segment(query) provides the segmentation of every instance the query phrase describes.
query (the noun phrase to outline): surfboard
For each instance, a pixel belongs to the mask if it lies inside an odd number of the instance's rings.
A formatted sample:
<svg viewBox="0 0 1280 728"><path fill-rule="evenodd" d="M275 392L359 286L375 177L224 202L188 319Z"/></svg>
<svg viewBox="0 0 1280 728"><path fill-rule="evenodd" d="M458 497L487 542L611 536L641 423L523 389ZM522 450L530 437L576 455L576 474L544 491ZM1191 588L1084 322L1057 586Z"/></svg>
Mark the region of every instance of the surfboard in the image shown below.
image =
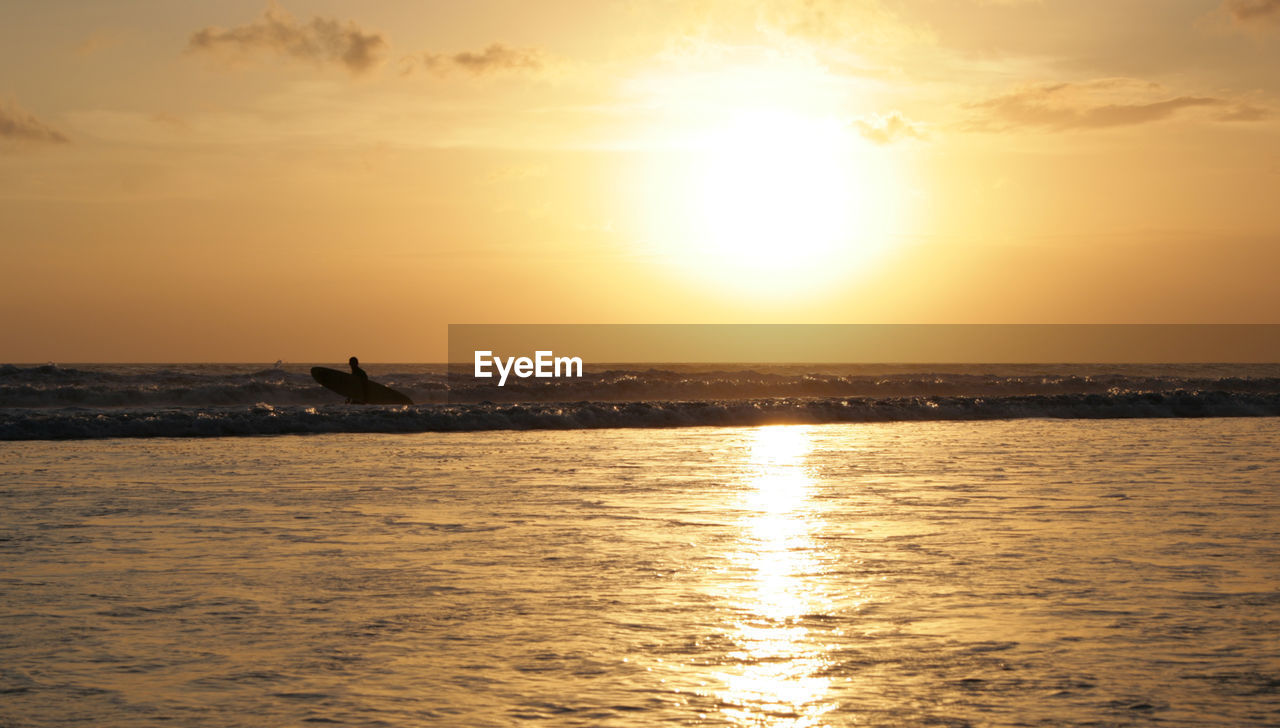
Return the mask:
<svg viewBox="0 0 1280 728"><path fill-rule="evenodd" d="M350 373L324 367L312 367L311 376L325 388L358 402L362 399L361 385L357 377ZM413 404L412 400L402 393L370 380L368 384L368 397L365 404L394 404L409 405Z"/></svg>

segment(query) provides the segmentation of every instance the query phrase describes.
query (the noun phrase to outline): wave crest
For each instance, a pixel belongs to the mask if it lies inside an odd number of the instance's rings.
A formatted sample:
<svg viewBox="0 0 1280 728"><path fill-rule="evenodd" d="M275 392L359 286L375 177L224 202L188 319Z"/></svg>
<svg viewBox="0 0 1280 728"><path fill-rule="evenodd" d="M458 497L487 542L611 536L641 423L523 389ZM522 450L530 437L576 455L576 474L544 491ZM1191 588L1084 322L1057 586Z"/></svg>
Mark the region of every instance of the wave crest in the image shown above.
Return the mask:
<svg viewBox="0 0 1280 728"><path fill-rule="evenodd" d="M394 407L343 406L280 406L264 403L236 407L174 408L158 410L0 409L0 440L61 439L89 439L123 437L210 437L324 433L409 433L511 430L686 427L693 426L748 426L789 423L836 423L1044 418L1075 419L1280 416L1280 394L1181 390L1172 392L971 397L962 396L886 398L775 398L750 400L666 401L429 405Z"/></svg>

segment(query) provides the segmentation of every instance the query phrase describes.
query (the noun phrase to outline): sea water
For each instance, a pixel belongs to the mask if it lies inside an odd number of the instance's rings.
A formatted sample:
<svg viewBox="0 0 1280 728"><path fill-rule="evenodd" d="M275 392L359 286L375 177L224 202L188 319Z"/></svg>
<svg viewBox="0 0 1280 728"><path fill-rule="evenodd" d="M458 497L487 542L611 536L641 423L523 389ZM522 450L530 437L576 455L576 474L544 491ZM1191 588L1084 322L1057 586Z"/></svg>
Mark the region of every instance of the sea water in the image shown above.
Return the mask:
<svg viewBox="0 0 1280 728"><path fill-rule="evenodd" d="M136 437L203 437L344 432L418 433L462 431L642 427L1031 418L1126 418L1280 416L1280 364L872 365L592 365L582 378L520 380L499 388L449 380L442 364L386 364L366 366L370 377L408 395L418 405L397 407L351 407L340 396L318 385L308 373L310 365L278 363L274 366L222 364L131 365L0 365L0 440Z"/></svg>
<svg viewBox="0 0 1280 728"><path fill-rule="evenodd" d="M0 443L0 726L191 726L338 725L563 726L1124 725L1259 726L1280 724L1280 422L1276 417L1168 419L1042 419L905 421L770 426L236 437L46 440Z"/></svg>

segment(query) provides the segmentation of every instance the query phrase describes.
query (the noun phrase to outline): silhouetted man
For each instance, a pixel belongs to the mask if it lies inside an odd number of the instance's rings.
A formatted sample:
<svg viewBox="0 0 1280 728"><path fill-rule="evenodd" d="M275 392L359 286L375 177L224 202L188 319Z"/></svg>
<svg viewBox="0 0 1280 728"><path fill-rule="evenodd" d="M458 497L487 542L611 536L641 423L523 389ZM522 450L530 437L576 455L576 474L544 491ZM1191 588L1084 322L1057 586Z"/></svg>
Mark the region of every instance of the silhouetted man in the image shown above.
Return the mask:
<svg viewBox="0 0 1280 728"><path fill-rule="evenodd" d="M352 397L349 401L356 403L367 403L369 396L369 381L367 373L360 367L357 357L352 356L349 360L352 375L358 380L360 388L361 396L357 399Z"/></svg>

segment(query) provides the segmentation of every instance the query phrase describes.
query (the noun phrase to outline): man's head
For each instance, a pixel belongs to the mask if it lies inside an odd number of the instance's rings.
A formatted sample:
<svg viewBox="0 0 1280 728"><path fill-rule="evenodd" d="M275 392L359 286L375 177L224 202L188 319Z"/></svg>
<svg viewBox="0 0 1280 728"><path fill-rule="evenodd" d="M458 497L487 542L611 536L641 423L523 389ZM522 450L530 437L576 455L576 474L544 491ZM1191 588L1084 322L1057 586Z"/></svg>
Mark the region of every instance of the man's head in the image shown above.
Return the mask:
<svg viewBox="0 0 1280 728"><path fill-rule="evenodd" d="M349 358L349 365L352 367L357 367L359 364L357 357L353 356Z"/></svg>

